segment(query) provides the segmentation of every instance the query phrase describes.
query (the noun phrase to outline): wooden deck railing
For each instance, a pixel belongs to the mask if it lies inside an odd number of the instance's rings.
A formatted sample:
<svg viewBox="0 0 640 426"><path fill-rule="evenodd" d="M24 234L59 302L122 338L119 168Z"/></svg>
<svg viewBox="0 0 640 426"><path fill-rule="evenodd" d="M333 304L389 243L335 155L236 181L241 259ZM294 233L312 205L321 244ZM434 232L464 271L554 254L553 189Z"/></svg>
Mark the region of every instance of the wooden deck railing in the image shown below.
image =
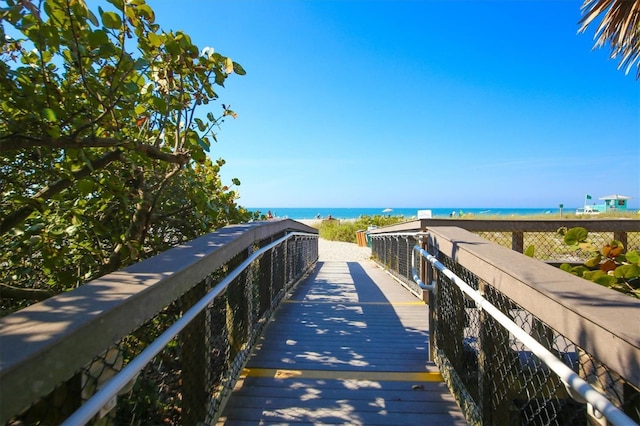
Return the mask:
<svg viewBox="0 0 640 426"><path fill-rule="evenodd" d="M289 219L230 226L88 283L75 290L59 295L0 319L0 424L60 424L128 363L149 345L229 273L253 253L295 230L317 235L317 230ZM230 377L238 372L256 336L287 289L316 262L318 255L317 238L295 237L289 239L265 253L227 287L223 294L178 335L140 374L140 378L122 391L95 419L95 424L159 424L171 421L175 424L196 424L214 416L222 394L228 389Z"/></svg>
<svg viewBox="0 0 640 426"><path fill-rule="evenodd" d="M640 315L640 300L622 294L574 276L545 263L479 237L475 232L553 232L560 226L583 226L594 232L608 232L631 245L638 245L639 221L556 221L498 221L494 223L454 220L413 222L371 231L373 256L409 287L413 281L409 273L413 245L420 245L481 293L503 312L604 394L636 422L640 422L640 330L636 323ZM568 424L583 423L593 414L585 404L570 397L563 384L555 377L523 346L454 288L449 280L423 263L419 265L423 282L436 282L437 291L428 297L433 316L430 328L435 360L448 375L451 387L466 410L470 421L488 424Z"/></svg>
<svg viewBox="0 0 640 426"><path fill-rule="evenodd" d="M522 253L528 244L540 244L535 248L540 248L544 251L547 246L557 250L560 246L559 241L550 241L557 236L557 231L561 228L585 227L590 233L597 235L605 234L608 238L620 241L627 247L640 249L640 220L632 219L576 219L556 220L527 219L499 220L470 219L429 219L415 220L384 228L384 232L398 232L425 229L438 226L453 226L461 228L492 240L492 241Z"/></svg>

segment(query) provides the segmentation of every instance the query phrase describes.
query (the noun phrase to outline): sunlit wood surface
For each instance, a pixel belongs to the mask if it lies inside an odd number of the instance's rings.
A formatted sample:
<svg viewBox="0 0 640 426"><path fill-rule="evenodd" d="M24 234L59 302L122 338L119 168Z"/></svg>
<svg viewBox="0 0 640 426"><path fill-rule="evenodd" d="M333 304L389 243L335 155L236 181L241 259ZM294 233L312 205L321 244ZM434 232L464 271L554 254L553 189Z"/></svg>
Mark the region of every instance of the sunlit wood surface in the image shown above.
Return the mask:
<svg viewBox="0 0 640 426"><path fill-rule="evenodd" d="M258 344L218 423L222 425L290 424L407 425L416 424L441 425L466 424L464 418L435 366L428 361L428 307L405 289L372 262L350 262L329 261L319 262L314 273L298 286L290 298L282 303Z"/></svg>

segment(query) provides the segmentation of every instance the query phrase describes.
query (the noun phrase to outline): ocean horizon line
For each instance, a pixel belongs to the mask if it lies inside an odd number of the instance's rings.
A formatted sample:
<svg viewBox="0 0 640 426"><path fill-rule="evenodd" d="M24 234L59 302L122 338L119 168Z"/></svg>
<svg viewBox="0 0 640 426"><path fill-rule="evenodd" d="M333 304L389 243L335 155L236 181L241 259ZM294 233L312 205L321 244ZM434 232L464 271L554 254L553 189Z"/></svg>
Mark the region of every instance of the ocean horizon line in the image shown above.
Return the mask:
<svg viewBox="0 0 640 426"><path fill-rule="evenodd" d="M467 215L482 216L521 216L544 215L560 215L561 211L559 207L551 208L547 207L515 208L454 207L434 208L405 208L361 207L245 207L246 209L263 214L270 212L272 216L280 218L301 219L323 219L329 217L340 219L356 219L362 216L372 216L379 215L402 216L409 218L418 217L418 211L425 210L431 210L431 216L435 218L456 217ZM577 207L563 207L562 213L574 213Z"/></svg>

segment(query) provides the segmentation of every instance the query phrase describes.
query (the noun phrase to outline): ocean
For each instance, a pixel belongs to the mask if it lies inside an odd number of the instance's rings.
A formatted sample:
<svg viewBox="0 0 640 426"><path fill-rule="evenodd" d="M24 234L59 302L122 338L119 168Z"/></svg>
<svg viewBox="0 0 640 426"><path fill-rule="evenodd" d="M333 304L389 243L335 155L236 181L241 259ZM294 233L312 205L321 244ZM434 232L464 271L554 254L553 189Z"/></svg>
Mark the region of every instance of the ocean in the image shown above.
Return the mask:
<svg viewBox="0 0 640 426"><path fill-rule="evenodd" d="M413 218L417 218L418 210L431 210L433 218L439 218L451 217L452 213L457 217L469 214L475 216L508 216L547 215L560 215L559 208L454 208L361 208L302 208L280 207L261 207L259 208L246 208L251 211L257 211L266 215L269 210L274 217L296 219L302 219L327 218L330 214L333 218L340 219L355 219L361 216L371 216L380 215L403 216L408 219ZM575 208L564 208L562 212L571 213L575 212Z"/></svg>

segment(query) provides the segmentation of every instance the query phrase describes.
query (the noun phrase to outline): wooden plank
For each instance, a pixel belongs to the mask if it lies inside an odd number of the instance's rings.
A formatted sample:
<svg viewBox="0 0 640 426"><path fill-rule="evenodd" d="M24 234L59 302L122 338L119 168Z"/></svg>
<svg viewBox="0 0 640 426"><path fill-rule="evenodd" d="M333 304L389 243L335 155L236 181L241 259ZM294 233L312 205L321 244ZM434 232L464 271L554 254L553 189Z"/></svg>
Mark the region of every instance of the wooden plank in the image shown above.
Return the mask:
<svg viewBox="0 0 640 426"><path fill-rule="evenodd" d="M308 369L302 370L280 369L257 368L243 369L243 376L248 377L256 377L280 379L300 379L304 378L311 379L359 380L398 381L442 382L443 378L441 374L435 371L428 372L384 372L362 371L339 371L319 369L315 370Z"/></svg>
<svg viewBox="0 0 640 426"><path fill-rule="evenodd" d="M454 397L448 393L446 384L442 382L388 381L378 380L342 379L328 380L324 379L294 378L282 378L244 377L236 387L234 395L252 395L256 391L267 392L273 395L301 398L307 396L315 388L320 387L337 398L369 398L374 397L381 392L393 393L392 398L410 401L454 401ZM358 392L358 396L353 395L354 391Z"/></svg>
<svg viewBox="0 0 640 426"><path fill-rule="evenodd" d="M451 425L466 424L464 418L435 366L428 361L428 307L371 262L323 262L309 279L299 285L288 301L281 305L256 346L243 376L236 386L218 422L222 425L267 424L348 424L352 425L415 424L436 424Z"/></svg>

